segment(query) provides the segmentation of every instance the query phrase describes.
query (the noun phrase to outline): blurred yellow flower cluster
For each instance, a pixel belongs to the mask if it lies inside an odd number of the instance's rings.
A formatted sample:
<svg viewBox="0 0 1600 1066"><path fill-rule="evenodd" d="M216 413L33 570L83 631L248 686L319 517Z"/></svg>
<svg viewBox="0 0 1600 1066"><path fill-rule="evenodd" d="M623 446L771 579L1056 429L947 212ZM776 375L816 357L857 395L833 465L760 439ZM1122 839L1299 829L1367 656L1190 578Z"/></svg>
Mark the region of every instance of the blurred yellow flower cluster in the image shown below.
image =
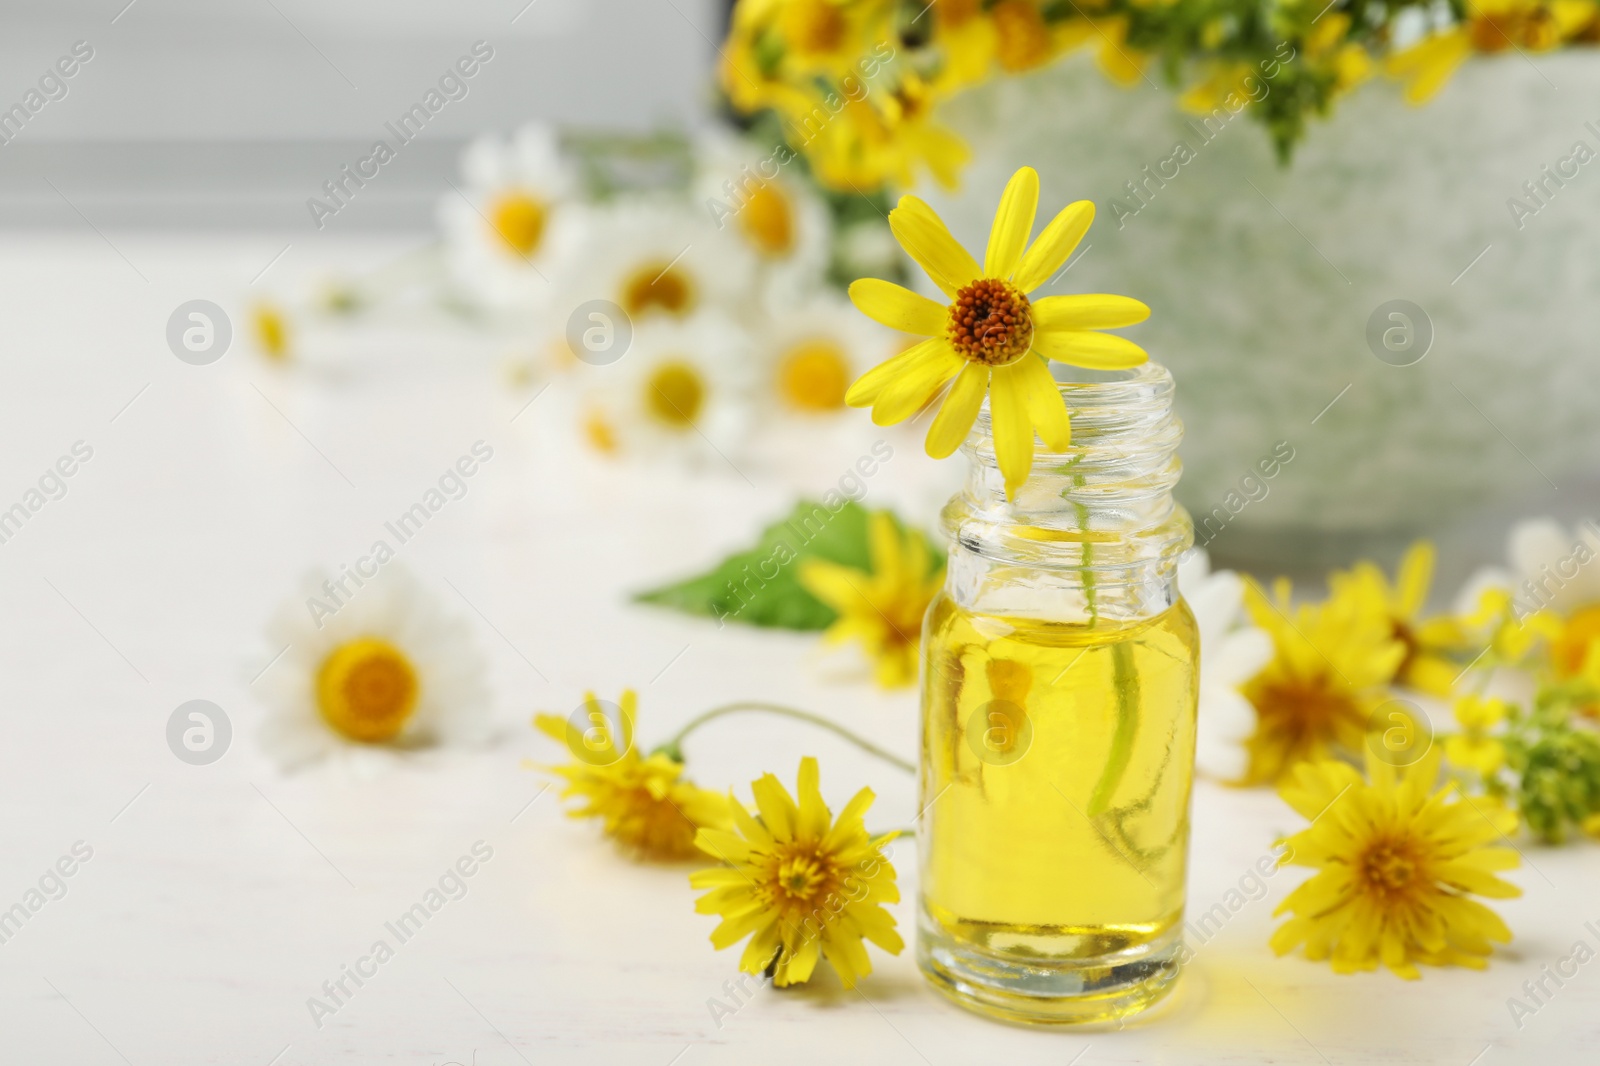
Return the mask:
<svg viewBox="0 0 1600 1066"><path fill-rule="evenodd" d="M1278 581L1270 593L1252 584L1245 599L1254 622L1271 637L1274 657L1239 689L1256 712L1254 730L1244 742L1249 762L1239 784L1285 784L1301 766L1332 758L1377 758L1391 766L1411 766L1430 754L1442 754L1449 771L1489 810L1505 811L1542 839L1559 842L1576 830L1600 836L1600 565L1600 531L1592 525L1574 534L1545 519L1525 524L1512 534L1513 571L1489 570L1470 581L1452 611L1426 615L1434 549L1421 542L1408 551L1393 581L1369 561L1330 575L1326 600L1292 603L1288 581ZM1441 752L1432 752L1435 727L1441 735Z"/></svg>
<svg viewBox="0 0 1600 1066"><path fill-rule="evenodd" d="M1420 0L1404 0L1378 10L1346 0L1325 3L1279 0L1264 7L1250 0L939 0L737 0L720 67L721 86L738 112L776 114L789 144L807 157L822 183L840 192L909 187L924 168L945 186L952 185L970 152L937 118L937 105L993 78L1037 71L1079 47L1092 50L1102 74L1123 87L1150 80L1154 70L1180 89L1183 109L1224 119L1249 107L1285 156L1313 116L1326 114L1335 101L1380 70L1404 84L1407 99L1420 103L1438 90L1466 57L1512 51L1531 52L1600 41L1600 10L1594 0L1469 0L1458 18Z"/></svg>
<svg viewBox="0 0 1600 1066"><path fill-rule="evenodd" d="M1404 82L1406 99L1413 103L1425 102L1447 82L1457 68L1471 55L1492 55L1505 52L1546 52L1569 44L1594 44L1600 41L1600 6L1591 0L1466 0L1464 20L1391 55L1386 63L1388 74Z"/></svg>
<svg viewBox="0 0 1600 1066"><path fill-rule="evenodd" d="M1390 724L1382 710L1397 685L1438 696L1448 694L1461 667L1455 664L1466 644L1460 623L1452 617L1422 618L1431 578L1434 550L1424 541L1409 550L1393 583L1369 561L1330 576L1326 601L1292 603L1289 582L1280 578L1270 594L1252 583L1245 599L1254 622L1273 639L1274 658L1241 688L1257 713L1257 730L1246 742L1250 758L1245 780L1253 784L1281 782L1301 763L1339 755L1358 755L1375 728Z"/></svg>

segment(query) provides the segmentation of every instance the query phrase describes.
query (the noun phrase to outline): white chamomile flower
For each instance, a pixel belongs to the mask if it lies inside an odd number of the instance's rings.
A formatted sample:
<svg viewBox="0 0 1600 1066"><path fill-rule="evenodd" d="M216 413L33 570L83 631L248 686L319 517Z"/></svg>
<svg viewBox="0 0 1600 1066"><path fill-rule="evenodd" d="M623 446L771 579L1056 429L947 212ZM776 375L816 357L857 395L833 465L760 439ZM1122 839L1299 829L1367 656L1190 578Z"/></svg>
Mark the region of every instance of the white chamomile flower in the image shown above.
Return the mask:
<svg viewBox="0 0 1600 1066"><path fill-rule="evenodd" d="M863 372L892 355L898 336L862 315L846 300L819 293L804 302L784 306L756 335L754 352L765 378L761 388L762 396L785 415L812 417L845 411L844 397L849 387Z"/></svg>
<svg viewBox="0 0 1600 1066"><path fill-rule="evenodd" d="M1478 609L1480 595L1490 587L1507 591L1522 613L1547 609L1567 617L1592 608L1600 617L1600 524L1590 518L1569 529L1549 516L1519 522L1510 532L1507 553L1509 566L1482 569L1468 580L1456 605L1457 613L1470 615Z"/></svg>
<svg viewBox="0 0 1600 1066"><path fill-rule="evenodd" d="M282 606L267 625L266 639L273 650L288 647L257 683L269 710L260 737L268 755L288 770L338 755L359 762L366 754L382 748L403 749L474 743L485 739L490 721L485 661L465 620L446 616L438 600L404 568L391 564L370 578L359 579L346 569L337 580L320 573L307 577L298 596Z"/></svg>
<svg viewBox="0 0 1600 1066"><path fill-rule="evenodd" d="M743 330L723 315L707 312L682 321L658 322L637 330L626 353L613 363L587 368L582 377L586 391L581 403L584 436L590 445L605 454L686 456L705 461L723 461L742 449L749 420L750 371L749 342Z"/></svg>
<svg viewBox="0 0 1600 1066"><path fill-rule="evenodd" d="M1263 668L1274 654L1270 636L1249 622L1243 610L1244 581L1233 571L1211 571L1208 553L1195 547L1178 562L1178 585L1196 620L1200 643L1198 728L1195 763L1202 772L1227 782L1241 779L1249 763L1243 742L1254 732L1257 714L1238 688Z"/></svg>
<svg viewBox="0 0 1600 1066"><path fill-rule="evenodd" d="M563 251L579 239L581 208L572 200L578 183L568 162L562 157L555 133L547 127L532 125L521 128L508 142L494 135L474 141L462 155L463 186L440 199L439 216L449 270L469 298L495 308L540 307L550 298L551 281Z"/></svg>
<svg viewBox="0 0 1600 1066"><path fill-rule="evenodd" d="M686 205L655 201L630 201L594 211L581 244L557 280L560 292L551 317L557 328L564 328L573 312L598 300L618 307L636 332L658 324L685 320L710 310L734 316L748 305L753 281L754 256L729 233L717 230L708 217Z"/></svg>
<svg viewBox="0 0 1600 1066"><path fill-rule="evenodd" d="M769 305L797 299L817 290L822 285L830 257L832 222L826 205L799 172L794 153L783 143L768 147L724 134L705 134L697 140L696 200L720 229L733 233L756 257Z"/></svg>

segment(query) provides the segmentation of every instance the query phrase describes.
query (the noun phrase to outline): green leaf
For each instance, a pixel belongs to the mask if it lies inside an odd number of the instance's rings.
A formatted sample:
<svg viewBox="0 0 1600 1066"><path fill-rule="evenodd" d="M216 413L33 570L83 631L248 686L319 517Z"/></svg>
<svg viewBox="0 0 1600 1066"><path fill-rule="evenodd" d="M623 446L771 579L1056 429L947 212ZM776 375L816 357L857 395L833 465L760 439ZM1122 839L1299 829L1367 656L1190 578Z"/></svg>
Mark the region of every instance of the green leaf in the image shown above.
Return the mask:
<svg viewBox="0 0 1600 1066"><path fill-rule="evenodd" d="M834 611L802 588L798 576L802 563L815 558L864 571L871 571L868 531L870 511L848 500L837 511L820 502L802 500L788 515L763 529L755 545L726 558L708 572L635 595L635 600L695 615L759 626L808 631L824 630L837 618ZM935 564L943 566L943 558L935 553Z"/></svg>

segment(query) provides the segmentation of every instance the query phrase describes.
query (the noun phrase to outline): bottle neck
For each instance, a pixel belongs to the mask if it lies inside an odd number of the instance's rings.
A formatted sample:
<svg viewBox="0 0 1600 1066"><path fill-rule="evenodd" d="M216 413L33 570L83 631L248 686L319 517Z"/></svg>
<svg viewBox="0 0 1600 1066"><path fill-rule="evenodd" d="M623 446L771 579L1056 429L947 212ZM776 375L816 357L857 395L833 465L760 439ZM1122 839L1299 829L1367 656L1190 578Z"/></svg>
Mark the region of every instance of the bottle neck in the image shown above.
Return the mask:
<svg viewBox="0 0 1600 1066"><path fill-rule="evenodd" d="M1189 516L1171 495L1182 469L1176 454L1183 427L1173 411L1174 384L1168 370L1149 362L1133 370L1101 373L1078 371L1098 379L1057 382L1073 421L1073 446L1061 453L1036 451L1031 475L1008 502L995 454L987 403L963 449L970 463L966 483L942 513L951 548L945 594L975 613L1091 625L1131 623L1160 614L1176 601L1176 562L1193 541Z"/></svg>

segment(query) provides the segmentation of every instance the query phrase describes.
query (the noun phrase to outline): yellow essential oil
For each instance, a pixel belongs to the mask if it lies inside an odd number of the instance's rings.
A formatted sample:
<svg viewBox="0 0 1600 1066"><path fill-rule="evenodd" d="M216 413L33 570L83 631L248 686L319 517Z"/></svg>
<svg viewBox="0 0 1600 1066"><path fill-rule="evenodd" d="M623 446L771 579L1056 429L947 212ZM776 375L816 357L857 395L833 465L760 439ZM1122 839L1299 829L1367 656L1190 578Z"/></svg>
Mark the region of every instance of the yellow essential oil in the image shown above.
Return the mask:
<svg viewBox="0 0 1600 1066"><path fill-rule="evenodd" d="M1071 998L1053 1004L1009 990L953 989L999 1015L1037 1020L1041 1010L1063 1021L1107 1021L1143 1008L1169 990L1176 965L1162 955L1177 946L1183 908L1196 709L1196 629L1188 607L1180 601L1156 617L1131 624L1078 625L974 615L942 596L932 605L926 625L921 837L924 943L934 948L935 983L960 983L952 974L940 979L939 946L1022 971L1039 969L1038 991L1045 1001L1063 993ZM1108 979L1108 994L1096 996L1098 979Z"/></svg>
<svg viewBox="0 0 1600 1066"><path fill-rule="evenodd" d="M1148 364L1101 382L1060 384L1075 427L1071 452L1035 458L1034 472L1014 494L1005 493L984 416L965 446L971 462L966 487L944 510L950 548L946 586L927 611L922 638L919 965L934 986L964 1007L1006 1020L1053 1024L1114 1022L1140 1011L1172 991L1184 952L1182 933L1197 706L1198 634L1193 616L1176 589L1176 560L1192 541L1192 525L1170 494L1181 469L1174 455L1182 430L1172 411L1173 380L1162 367Z"/></svg>

